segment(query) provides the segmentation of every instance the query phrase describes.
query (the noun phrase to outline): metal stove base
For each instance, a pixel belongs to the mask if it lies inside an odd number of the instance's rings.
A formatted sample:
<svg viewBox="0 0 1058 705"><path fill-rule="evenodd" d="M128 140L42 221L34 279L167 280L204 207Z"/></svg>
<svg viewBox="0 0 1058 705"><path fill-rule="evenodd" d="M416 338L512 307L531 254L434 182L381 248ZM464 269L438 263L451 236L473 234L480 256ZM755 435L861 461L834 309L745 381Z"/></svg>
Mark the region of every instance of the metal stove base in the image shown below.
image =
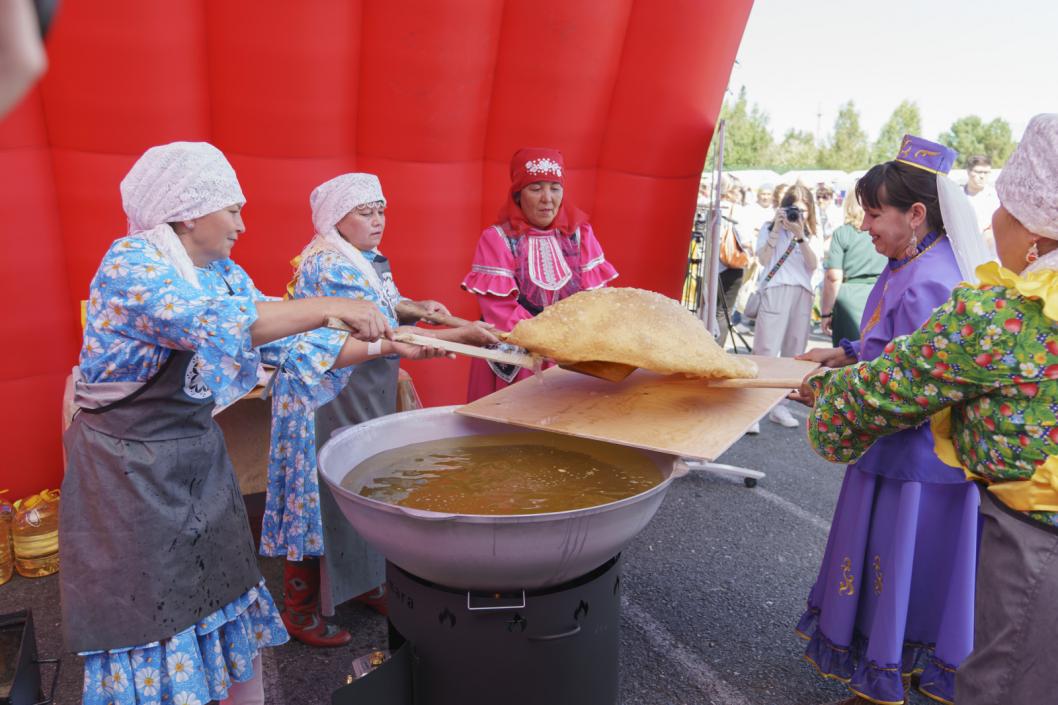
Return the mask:
<svg viewBox="0 0 1058 705"><path fill-rule="evenodd" d="M620 555L587 575L559 586L541 590L502 594L455 590L432 584L387 563L388 606L390 622L390 649L395 655L378 669L333 693L332 705L527 705L615 705L618 697L618 656L620 613Z"/></svg>

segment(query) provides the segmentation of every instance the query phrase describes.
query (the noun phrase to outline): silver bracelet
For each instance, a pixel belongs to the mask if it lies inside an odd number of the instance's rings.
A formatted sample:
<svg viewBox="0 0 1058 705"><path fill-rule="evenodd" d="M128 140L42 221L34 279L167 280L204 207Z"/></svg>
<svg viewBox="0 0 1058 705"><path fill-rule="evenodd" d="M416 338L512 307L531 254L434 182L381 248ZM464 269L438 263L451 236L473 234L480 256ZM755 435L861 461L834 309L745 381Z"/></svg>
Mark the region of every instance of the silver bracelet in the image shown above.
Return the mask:
<svg viewBox="0 0 1058 705"><path fill-rule="evenodd" d="M381 354L382 346L382 339L377 339L377 340L369 342L367 348L367 354L373 356Z"/></svg>

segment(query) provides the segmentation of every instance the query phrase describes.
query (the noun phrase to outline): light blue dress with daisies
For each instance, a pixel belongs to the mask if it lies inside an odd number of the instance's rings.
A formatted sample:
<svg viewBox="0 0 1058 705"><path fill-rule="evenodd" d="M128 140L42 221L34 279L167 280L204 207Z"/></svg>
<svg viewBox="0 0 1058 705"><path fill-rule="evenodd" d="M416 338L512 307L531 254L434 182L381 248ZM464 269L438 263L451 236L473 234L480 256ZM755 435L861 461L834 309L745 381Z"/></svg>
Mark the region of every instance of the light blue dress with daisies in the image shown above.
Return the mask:
<svg viewBox="0 0 1058 705"><path fill-rule="evenodd" d="M282 344L253 349L249 330L256 318L255 302L268 299L256 289L246 272L228 258L197 270L201 289L184 280L149 241L129 236L113 242L91 284L80 367L85 382L145 382L157 372L173 350L196 350L199 369L217 404L232 403L256 385L258 363L263 359L278 363ZM288 636L263 580L240 597L163 640L137 646L81 653L85 658L84 704L89 705L200 705L225 698L232 683L245 681L253 677L253 661L261 648L286 643Z"/></svg>
<svg viewBox="0 0 1058 705"><path fill-rule="evenodd" d="M286 339L287 347L272 386L273 406L269 477L260 551L264 556L283 556L292 561L324 554L323 530L316 459L316 430L315 411L335 398L345 387L354 366L331 370L349 334L331 329L318 329ZM376 304L394 329L398 324L396 316L363 274L345 258L333 251L322 250L311 253L301 261L292 294L294 298L329 296L368 301ZM388 296L395 301L400 296L394 287ZM372 251L363 255L370 260L376 256Z"/></svg>

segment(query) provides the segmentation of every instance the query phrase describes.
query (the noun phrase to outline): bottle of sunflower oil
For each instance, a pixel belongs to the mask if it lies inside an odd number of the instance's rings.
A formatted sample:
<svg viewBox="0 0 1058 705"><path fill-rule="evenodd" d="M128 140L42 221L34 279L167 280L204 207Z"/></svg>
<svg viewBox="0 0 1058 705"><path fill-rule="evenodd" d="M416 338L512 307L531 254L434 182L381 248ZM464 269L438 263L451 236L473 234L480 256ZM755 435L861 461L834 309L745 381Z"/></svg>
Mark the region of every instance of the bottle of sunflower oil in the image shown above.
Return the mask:
<svg viewBox="0 0 1058 705"><path fill-rule="evenodd" d="M38 494L18 501L14 506L15 511L12 532L16 570L24 577L42 577L56 572L59 568L58 538L59 490L45 490Z"/></svg>
<svg viewBox="0 0 1058 705"><path fill-rule="evenodd" d="M13 554L11 540L11 533L14 511L11 505L0 498L0 586L12 578L14 568L13 561ZM3 490L0 494L7 491Z"/></svg>

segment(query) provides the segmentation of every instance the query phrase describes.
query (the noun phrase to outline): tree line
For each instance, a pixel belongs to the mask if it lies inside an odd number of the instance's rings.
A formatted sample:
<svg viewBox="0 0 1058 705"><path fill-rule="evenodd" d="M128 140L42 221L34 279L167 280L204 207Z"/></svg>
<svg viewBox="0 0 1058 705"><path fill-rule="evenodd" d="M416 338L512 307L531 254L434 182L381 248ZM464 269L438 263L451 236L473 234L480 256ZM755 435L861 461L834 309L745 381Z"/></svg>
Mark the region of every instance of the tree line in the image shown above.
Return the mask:
<svg viewBox="0 0 1058 705"><path fill-rule="evenodd" d="M810 131L791 129L777 143L768 127L768 116L758 105L749 103L744 86L734 101L725 100L720 117L726 121L724 170L753 169L771 169L780 172L796 169L832 169L851 171L868 168L874 164L892 159L897 152L902 135L909 133L921 135L921 115L916 102L905 100L899 104L882 127L873 143L861 126L859 113L851 99L840 108L832 131L820 144ZM948 130L935 137L936 141L954 148L960 153L955 168L963 168L968 157L979 154L987 155L995 167L1000 168L1016 147L1009 124L1000 117L987 123L975 114L956 119ZM710 147L706 168L712 165L714 140Z"/></svg>

